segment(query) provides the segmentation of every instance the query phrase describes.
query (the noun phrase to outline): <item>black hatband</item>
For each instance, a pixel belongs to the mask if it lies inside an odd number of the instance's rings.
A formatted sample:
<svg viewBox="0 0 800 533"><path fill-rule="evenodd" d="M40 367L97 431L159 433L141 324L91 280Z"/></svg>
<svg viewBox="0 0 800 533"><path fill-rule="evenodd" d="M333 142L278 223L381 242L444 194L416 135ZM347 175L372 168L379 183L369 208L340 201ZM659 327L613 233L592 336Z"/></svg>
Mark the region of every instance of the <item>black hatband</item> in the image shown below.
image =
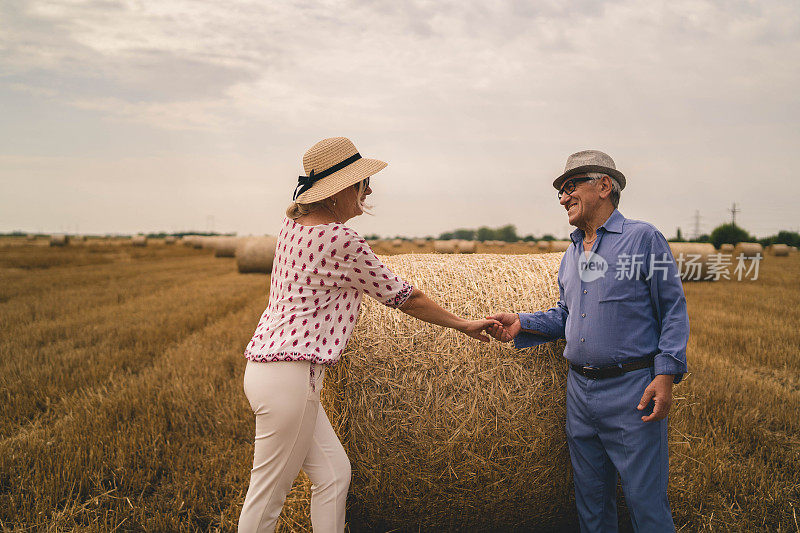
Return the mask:
<svg viewBox="0 0 800 533"><path fill-rule="evenodd" d="M294 200L312 187L317 181L338 171L344 168L358 160L362 157L359 152L319 173L315 173L313 169L308 176L298 176L298 183L293 196L293 200Z"/></svg>

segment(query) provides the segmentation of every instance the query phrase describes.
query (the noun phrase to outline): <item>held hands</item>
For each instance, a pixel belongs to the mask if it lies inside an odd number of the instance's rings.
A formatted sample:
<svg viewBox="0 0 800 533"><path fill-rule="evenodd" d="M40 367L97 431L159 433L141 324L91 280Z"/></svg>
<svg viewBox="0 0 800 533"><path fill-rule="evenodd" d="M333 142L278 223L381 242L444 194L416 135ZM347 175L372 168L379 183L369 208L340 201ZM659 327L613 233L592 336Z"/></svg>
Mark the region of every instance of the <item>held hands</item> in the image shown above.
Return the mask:
<svg viewBox="0 0 800 533"><path fill-rule="evenodd" d="M645 409L650 402L654 401L654 408L652 414L640 418L645 422L658 421L663 419L668 415L672 402L672 397L673 375L657 375L653 380L646 388L638 406L637 409L641 411Z"/></svg>
<svg viewBox="0 0 800 533"><path fill-rule="evenodd" d="M490 326L486 331L495 339L502 342L509 342L516 337L521 330L521 325L519 319L519 315L515 313L498 313L486 318L496 321L497 324Z"/></svg>
<svg viewBox="0 0 800 533"><path fill-rule="evenodd" d="M457 328L461 332L471 337L483 342L488 342L491 340L483 333L494 327L503 327L497 320L491 318L479 320L466 320L463 325Z"/></svg>

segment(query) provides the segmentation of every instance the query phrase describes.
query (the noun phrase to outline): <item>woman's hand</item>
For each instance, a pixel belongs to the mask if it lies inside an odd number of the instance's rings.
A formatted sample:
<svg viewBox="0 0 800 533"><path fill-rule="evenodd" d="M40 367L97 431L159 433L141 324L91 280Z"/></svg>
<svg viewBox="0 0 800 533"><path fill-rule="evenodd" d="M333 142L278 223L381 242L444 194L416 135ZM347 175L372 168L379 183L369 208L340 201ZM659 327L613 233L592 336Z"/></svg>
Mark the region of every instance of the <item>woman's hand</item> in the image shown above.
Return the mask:
<svg viewBox="0 0 800 533"><path fill-rule="evenodd" d="M502 327L501 323L494 319L483 319L481 320L466 320L464 324L456 328L459 331L471 337L483 342L489 342L490 338L486 335L484 333L487 329L494 326L498 326Z"/></svg>
<svg viewBox="0 0 800 533"><path fill-rule="evenodd" d="M455 329L471 337L484 342L489 342L490 338L483 332L495 325L502 329L502 323L493 317L480 320L466 320L442 308L418 289L415 287L409 298L398 308L403 312L418 319L437 325Z"/></svg>

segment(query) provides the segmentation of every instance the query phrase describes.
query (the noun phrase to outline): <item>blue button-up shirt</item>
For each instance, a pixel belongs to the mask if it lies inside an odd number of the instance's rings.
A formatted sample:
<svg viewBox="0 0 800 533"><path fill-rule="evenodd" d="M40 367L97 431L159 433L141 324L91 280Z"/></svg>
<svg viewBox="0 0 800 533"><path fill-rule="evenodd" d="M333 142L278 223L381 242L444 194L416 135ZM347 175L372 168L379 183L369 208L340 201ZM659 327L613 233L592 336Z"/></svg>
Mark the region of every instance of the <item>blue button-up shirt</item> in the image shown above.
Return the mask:
<svg viewBox="0 0 800 533"><path fill-rule="evenodd" d="M515 347L524 348L561 338L567 341L564 356L572 363L584 366L600 367L620 364L647 356L654 356L656 374L674 374L676 384L687 370L686 350L689 334L689 324L684 293L677 267L665 237L652 225L642 221L626 219L618 210L614 211L597 232L597 237L590 254L584 253L584 231L577 228L571 235L572 243L562 258L558 275L560 297L557 306L545 311L518 314L523 330L515 339ZM545 335L532 334L524 330L538 331Z"/></svg>

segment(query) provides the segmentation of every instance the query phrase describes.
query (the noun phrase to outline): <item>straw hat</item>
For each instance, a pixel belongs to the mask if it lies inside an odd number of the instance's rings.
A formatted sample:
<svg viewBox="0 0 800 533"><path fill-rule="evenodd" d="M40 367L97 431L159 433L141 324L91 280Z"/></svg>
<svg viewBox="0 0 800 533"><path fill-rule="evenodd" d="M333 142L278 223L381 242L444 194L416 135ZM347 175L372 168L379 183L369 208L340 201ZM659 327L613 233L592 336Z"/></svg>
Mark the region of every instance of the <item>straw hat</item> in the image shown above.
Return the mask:
<svg viewBox="0 0 800 533"><path fill-rule="evenodd" d="M626 182L626 178L621 172L617 170L613 159L608 155L600 151L594 150L585 150L570 155L567 160L564 173L553 182L553 186L559 191L565 180L573 175L592 172L597 172L609 175L611 177L616 179L619 184L620 190L625 188Z"/></svg>
<svg viewBox="0 0 800 533"><path fill-rule="evenodd" d="M295 202L307 204L322 200L333 195L349 186L353 185L378 172L388 165L384 161L373 159L362 158L355 146L350 140L344 137L336 137L322 140L311 147L303 156L303 164L306 175L298 177L298 185L295 191Z"/></svg>

